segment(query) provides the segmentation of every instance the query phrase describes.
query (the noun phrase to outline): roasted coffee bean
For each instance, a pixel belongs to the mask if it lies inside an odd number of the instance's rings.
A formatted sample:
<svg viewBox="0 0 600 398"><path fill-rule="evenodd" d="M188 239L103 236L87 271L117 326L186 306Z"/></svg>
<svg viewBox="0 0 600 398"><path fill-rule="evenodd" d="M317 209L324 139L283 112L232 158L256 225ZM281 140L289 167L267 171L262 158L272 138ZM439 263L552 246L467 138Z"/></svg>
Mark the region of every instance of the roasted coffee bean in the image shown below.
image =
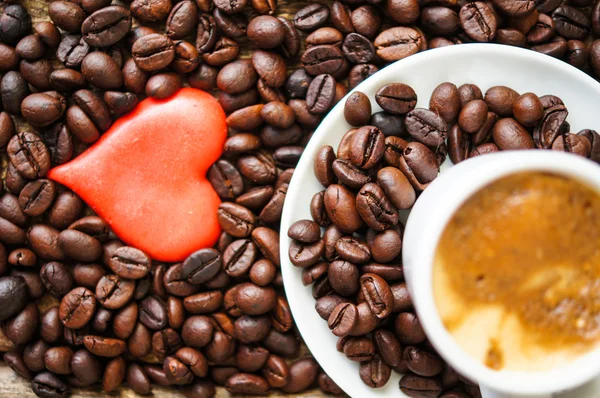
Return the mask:
<svg viewBox="0 0 600 398"><path fill-rule="evenodd" d="M379 70L375 65L369 64L360 64L354 66L349 73L348 80L349 86L351 89L357 86L369 77L371 76Z"/></svg>
<svg viewBox="0 0 600 398"><path fill-rule="evenodd" d="M220 159L209 170L207 176L213 187L222 199L233 199L241 194L244 188L244 184L241 176L238 170L230 162Z"/></svg>
<svg viewBox="0 0 600 398"><path fill-rule="evenodd" d="M30 85L39 90L50 90L50 76L53 71L53 68L49 60L43 59L38 60L32 61L22 60L20 63L20 71L22 76Z"/></svg>
<svg viewBox="0 0 600 398"><path fill-rule="evenodd" d="M535 144L538 148L547 149L551 147L553 143L562 131L566 119L568 115L568 112L565 106L559 104L546 109L545 108L542 118L535 128L534 127L533 137ZM499 145L498 145L501 150L503 148Z"/></svg>
<svg viewBox="0 0 600 398"><path fill-rule="evenodd" d="M72 372L71 367L71 361L73 357L73 351L69 347L63 346L57 347L52 347L47 350L44 356L44 361L46 369L47 369L55 374L66 375L70 374Z"/></svg>
<svg viewBox="0 0 600 398"><path fill-rule="evenodd" d="M356 208L363 221L372 228L380 231L392 227L398 223L398 212L391 204L380 186L374 183L368 183L360 190L356 198Z"/></svg>
<svg viewBox="0 0 600 398"><path fill-rule="evenodd" d="M332 164L332 168L333 172L338 179L344 184L354 189L358 189L367 183L371 181L371 178L367 171L361 169L355 166L347 160L336 159Z"/></svg>
<svg viewBox="0 0 600 398"><path fill-rule="evenodd" d="M577 154L581 156L588 157L590 153L591 149L591 145L589 141L586 137L573 134L562 134L556 138L552 146L553 150L563 151L565 152Z"/></svg>
<svg viewBox="0 0 600 398"><path fill-rule="evenodd" d="M8 256L8 263L17 266L31 267L37 264L37 257L34 252L28 249L16 249L11 252Z"/></svg>
<svg viewBox="0 0 600 398"><path fill-rule="evenodd" d="M17 55L24 59L31 60L35 60L42 57L46 50L42 41L40 37L34 34L23 37L17 44L15 48Z"/></svg>
<svg viewBox="0 0 600 398"><path fill-rule="evenodd" d="M50 260L61 260L65 258L65 255L58 242L59 231L49 226L40 224L35 224L27 231L27 238L31 248L40 258Z"/></svg>
<svg viewBox="0 0 600 398"><path fill-rule="evenodd" d="M440 357L419 348L413 346L409 346L404 349L403 355L403 359L410 371L420 376L429 377L435 376L443 370L444 364Z"/></svg>
<svg viewBox="0 0 600 398"><path fill-rule="evenodd" d="M351 146L349 159L352 163L354 165L363 169L369 169L374 167L382 158L384 154L385 148L384 142L385 138L381 132L376 127L370 126L365 126L358 129L352 136L350 143Z"/></svg>
<svg viewBox="0 0 600 398"><path fill-rule="evenodd" d="M24 244L26 240L26 235L24 231L16 225L10 221L0 217L0 242L10 245L15 245Z"/></svg>
<svg viewBox="0 0 600 398"><path fill-rule="evenodd" d="M4 218L17 226L25 226L28 219L20 206L19 200L17 196L7 193L0 197L0 217Z"/></svg>
<svg viewBox="0 0 600 398"><path fill-rule="evenodd" d="M461 25L467 35L472 39L479 42L489 42L493 40L495 36L497 27L497 21L493 10L485 2L474 2L465 4L460 10L459 15Z"/></svg>
<svg viewBox="0 0 600 398"><path fill-rule="evenodd" d="M91 262L99 259L102 254L102 246L100 241L83 232L72 229L68 229L61 232L58 237L58 242L62 251L69 257L79 261L87 262Z"/></svg>
<svg viewBox="0 0 600 398"><path fill-rule="evenodd" d="M209 65L214 66L222 66L234 60L238 56L240 48L238 44L233 40L227 37L222 37L217 40L212 49L207 51L199 51L202 55L203 60Z"/></svg>
<svg viewBox="0 0 600 398"><path fill-rule="evenodd" d="M154 71L167 67L173 60L175 55L174 44L166 35L156 34L149 34L139 39L133 44L132 51L133 58L138 66L145 71Z"/></svg>
<svg viewBox="0 0 600 398"><path fill-rule="evenodd" d="M324 74L315 77L312 81L307 92L306 100L310 112L318 114L322 114L328 112L334 104L335 98L335 79L330 75Z"/></svg>
<svg viewBox="0 0 600 398"><path fill-rule="evenodd" d="M183 263L183 276L192 283L197 284L201 284L213 278L220 271L222 262L220 253L213 249L202 249L191 254Z"/></svg>
<svg viewBox="0 0 600 398"><path fill-rule="evenodd" d="M178 74L172 73L161 73L151 77L146 84L146 95L159 99L164 99L173 95L182 87L183 83L181 78Z"/></svg>
<svg viewBox="0 0 600 398"><path fill-rule="evenodd" d="M375 95L376 102L386 111L392 114L405 114L411 111L415 108L417 100L417 96L413 89L409 86L401 83L390 83L380 88Z"/></svg>
<svg viewBox="0 0 600 398"><path fill-rule="evenodd" d="M517 92L505 86L495 86L486 91L484 99L488 106L490 111L491 111L502 117L508 117L512 116L513 108L515 102L519 96Z"/></svg>
<svg viewBox="0 0 600 398"><path fill-rule="evenodd" d="M124 37L130 31L132 22L131 16L128 10L120 6L115 5L99 9L94 12L84 20L81 26L81 30L83 38L89 45L97 47L106 47L115 44Z"/></svg>
<svg viewBox="0 0 600 398"><path fill-rule="evenodd" d="M310 4L299 10L294 17L294 24L299 30L306 31L312 31L324 25L327 21L330 14L330 9L325 5L316 3L314 4Z"/></svg>
<svg viewBox="0 0 600 398"><path fill-rule="evenodd" d="M126 345L124 341L119 339L103 337L99 336L88 335L84 337L84 342L85 348L93 354L98 356L105 357L116 357L122 354L126 350Z"/></svg>
<svg viewBox="0 0 600 398"><path fill-rule="evenodd" d="M416 190L422 190L436 177L439 171L439 165L434 153L424 145L417 142L410 142L404 149L399 162L399 168L405 175Z"/></svg>
<svg viewBox="0 0 600 398"><path fill-rule="evenodd" d="M406 27L393 27L382 32L375 38L374 45L376 50L376 54L382 59L388 62L391 62L405 58L420 51L423 44L423 37L417 30Z"/></svg>
<svg viewBox="0 0 600 398"><path fill-rule="evenodd" d="M48 8L48 14L53 23L60 28L68 32L72 33L80 31L82 24L86 17L85 11L77 4L65 1L53 1Z"/></svg>
<svg viewBox="0 0 600 398"><path fill-rule="evenodd" d="M217 85L219 89L228 93L229 94L237 94L242 93L252 88L256 84L258 76L250 61L246 60L241 60L230 63L222 68L217 77Z"/></svg>
<svg viewBox="0 0 600 398"><path fill-rule="evenodd" d="M415 397L432 398L438 397L442 390L442 386L440 380L436 378L425 378L410 373L405 375L404 375L400 381L400 390L409 396Z"/></svg>
<svg viewBox="0 0 600 398"><path fill-rule="evenodd" d="M96 297L100 304L109 309L117 309L126 305L133 296L135 289L135 282L122 279L116 275L110 275L106 276L103 276L98 283L95 291Z"/></svg>
<svg viewBox="0 0 600 398"><path fill-rule="evenodd" d="M273 288L269 287L261 287L248 282L240 285L236 290L234 299L237 306L245 315L261 315L266 313L275 307L276 301L276 294Z"/></svg>
<svg viewBox="0 0 600 398"><path fill-rule="evenodd" d="M20 114L20 105L23 100L29 94L29 90L27 83L22 74L16 71L8 71L2 78L0 85L0 94L5 111L13 115Z"/></svg>
<svg viewBox="0 0 600 398"><path fill-rule="evenodd" d="M147 254L138 249L131 247L124 246L117 249L110 258L109 266L114 273L123 278L128 279L140 279L145 277L150 272L151 260Z"/></svg>
<svg viewBox="0 0 600 398"><path fill-rule="evenodd" d="M321 232L319 227L314 221L306 220L300 220L291 225L288 231L288 236L292 239L302 242L307 243L311 243L319 240Z"/></svg>
<svg viewBox="0 0 600 398"><path fill-rule="evenodd" d="M9 159L18 172L26 178L31 179L39 178L45 176L50 166L50 155L47 148L39 136L32 132L21 132L11 138L7 145L7 151Z"/></svg>
<svg viewBox="0 0 600 398"><path fill-rule="evenodd" d="M183 302L185 309L189 312L195 314L209 314L217 311L223 302L223 296L221 292L217 291L210 291L201 293L186 297Z"/></svg>
<svg viewBox="0 0 600 398"><path fill-rule="evenodd" d="M0 71L5 72L17 68L20 58L15 49L12 47L4 43L0 43Z"/></svg>
<svg viewBox="0 0 600 398"><path fill-rule="evenodd" d="M471 150L469 154L469 158L481 155L488 153L492 153L500 151L499 150L499 148L493 143L486 143L488 144L483 144Z"/></svg>
<svg viewBox="0 0 600 398"><path fill-rule="evenodd" d="M350 360L359 362L368 361L372 359L375 353L375 348L371 339L364 337L356 337L347 339L343 346L343 352L346 356Z"/></svg>
<svg viewBox="0 0 600 398"><path fill-rule="evenodd" d="M96 308L96 299L91 291L83 287L79 287L72 290L66 295L62 299L59 310L59 316L64 326L73 329L82 329L92 318Z"/></svg>
<svg viewBox="0 0 600 398"><path fill-rule="evenodd" d="M244 373L237 373L228 378L225 384L225 387L229 393L234 394L263 395L265 396L270 387L267 381L263 378L254 374Z"/></svg>
<svg viewBox="0 0 600 398"><path fill-rule="evenodd" d="M399 341L403 344L419 344L425 341L426 337L421 325L415 314L410 312L403 312L397 315L394 325L394 331Z"/></svg>
<svg viewBox="0 0 600 398"><path fill-rule="evenodd" d="M232 95L219 91L216 94L217 99L225 111L227 113L231 113L239 109L252 105L256 104L258 101L258 94L256 90L252 89L240 94ZM215 84L216 86L216 79Z"/></svg>
<svg viewBox="0 0 600 398"><path fill-rule="evenodd" d="M162 300L155 296L150 296L141 301L139 309L139 318L140 322L150 329L155 330L162 330L168 323L166 304Z"/></svg>
<svg viewBox="0 0 600 398"><path fill-rule="evenodd" d="M440 116L429 110L418 108L409 112L406 117L405 122L408 133L416 140L426 145L433 147L437 147L444 143L447 133L448 128L447 124Z"/></svg>
<svg viewBox="0 0 600 398"><path fill-rule="evenodd" d="M532 138L528 131L512 118L505 118L500 120L494 125L492 133L494 141L500 150L521 149L533 149L535 146Z"/></svg>
<svg viewBox="0 0 600 398"><path fill-rule="evenodd" d="M301 58L302 65L307 73L314 76L322 74L328 74L335 76L346 68L346 61L340 48L334 45L317 45L307 49L303 54Z"/></svg>
<svg viewBox="0 0 600 398"><path fill-rule="evenodd" d="M286 69L285 62L282 57L275 53L260 50L256 50L252 55L252 63L260 78L265 82L267 86L274 88L280 88L286 83Z"/></svg>
<svg viewBox="0 0 600 398"><path fill-rule="evenodd" d="M188 0L175 4L168 17L166 23L166 33L172 40L182 39L192 33L196 26L198 19L198 7L191 1Z"/></svg>
<svg viewBox="0 0 600 398"><path fill-rule="evenodd" d="M4 321L14 316L23 310L28 300L28 291L26 282L23 277L9 276L4 276L0 278L0 320Z"/></svg>
<svg viewBox="0 0 600 398"><path fill-rule="evenodd" d="M407 209L413 206L416 199L416 195L415 192L407 178L397 169L393 167L385 167L380 170L377 175L377 180L379 184L383 189L387 197L392 203L396 207L399 209Z"/></svg>
<svg viewBox="0 0 600 398"><path fill-rule="evenodd" d="M281 388L285 393L298 393L307 389L314 384L318 373L319 367L316 361L311 358L306 358L304 359L296 360L289 365L289 379L286 385Z"/></svg>
<svg viewBox="0 0 600 398"><path fill-rule="evenodd" d="M586 38L590 32L591 28L591 22L589 16L578 9L567 5L563 5L554 10L552 16L557 32L566 39L578 39L580 40Z"/></svg>
<svg viewBox="0 0 600 398"><path fill-rule="evenodd" d="M538 96L532 93L525 93L518 97L513 104L513 113L516 120L521 124L525 126L533 126L543 117L544 109L542 104Z"/></svg>
<svg viewBox="0 0 600 398"><path fill-rule="evenodd" d="M39 311L37 306L35 303L31 302L18 314L4 324L2 330L6 338L13 344L17 346L22 346L32 340L38 327L39 319Z"/></svg>
<svg viewBox="0 0 600 398"><path fill-rule="evenodd" d="M357 293L359 289L359 273L358 268L356 265L346 261L336 260L329 265L328 272L328 276L329 282L334 291L342 296L347 297Z"/></svg>
<svg viewBox="0 0 600 398"><path fill-rule="evenodd" d="M252 19L248 25L247 31L247 35L250 42L259 48L264 49L270 49L279 46L283 41L285 37L285 33L284 26L278 18L266 15L262 15Z"/></svg>
<svg viewBox="0 0 600 398"><path fill-rule="evenodd" d="M371 116L371 105L370 101L366 95L357 91L350 95L345 102L344 113L344 117L349 124L356 127L362 126L369 123Z"/></svg>
<svg viewBox="0 0 600 398"><path fill-rule="evenodd" d="M56 52L57 59L66 65L67 68L78 68L89 51L89 46L80 35L73 34L75 35L68 35L63 38Z"/></svg>
<svg viewBox="0 0 600 398"><path fill-rule="evenodd" d="M113 91L108 91L104 93L103 98L108 107L112 113L116 116L120 116L132 110L136 106L138 102L138 98L135 94L127 92L125 93Z"/></svg>
<svg viewBox="0 0 600 398"><path fill-rule="evenodd" d="M320 45L334 45L340 48L342 44L344 37L342 33L338 30L334 28L330 27L324 27L316 30L306 37L305 43L308 47Z"/></svg>
<svg viewBox="0 0 600 398"><path fill-rule="evenodd" d="M289 249L289 256L290 260L295 266L302 267L306 267L314 265L319 259L322 255L325 247L323 241L319 240L312 243L303 243L296 241L292 242Z"/></svg>
<svg viewBox="0 0 600 398"><path fill-rule="evenodd" d="M48 397L67 397L70 393L69 386L56 376L52 373L48 371L37 374L31 383L31 387L34 393L39 396Z"/></svg>
<svg viewBox="0 0 600 398"><path fill-rule="evenodd" d="M456 164L468 158L470 147L468 136L462 131L458 125L453 125L449 132L448 137L448 143L449 155L452 162Z"/></svg>
<svg viewBox="0 0 600 398"><path fill-rule="evenodd" d="M213 325L208 317L200 315L192 316L187 318L182 327L181 336L185 345L196 348L201 348L207 345L212 338L214 329Z"/></svg>
<svg viewBox="0 0 600 398"><path fill-rule="evenodd" d="M257 254L257 249L255 244L251 241L247 239L239 239L230 244L225 251L223 255L224 270L229 276L238 277L246 274L256 258Z"/></svg>
<svg viewBox="0 0 600 398"><path fill-rule="evenodd" d="M356 32L372 40L375 38L381 26L381 18L378 9L371 5L364 5L357 8L352 12L350 17L352 26Z"/></svg>
<svg viewBox="0 0 600 398"><path fill-rule="evenodd" d="M576 134L586 137L591 144L590 148L590 153L589 158L594 161L598 162L600 158L600 138L597 133L593 130L582 130Z"/></svg>
<svg viewBox="0 0 600 398"><path fill-rule="evenodd" d="M14 350L6 352L3 356L3 359L12 370L18 375L23 378L27 380L32 380L33 376L30 370L26 365L21 354Z"/></svg>
<svg viewBox="0 0 600 398"><path fill-rule="evenodd" d="M217 27L222 34L234 40L244 38L246 37L248 25L248 18L243 14L235 14L229 15L216 7L213 12L213 16Z"/></svg>
<svg viewBox="0 0 600 398"><path fill-rule="evenodd" d="M73 274L74 280L78 285L83 286L91 290L95 289L95 288L99 281L106 273L105 269L101 265L97 264L77 264L73 269Z"/></svg>
<svg viewBox="0 0 600 398"><path fill-rule="evenodd" d="M364 36L357 33L349 33L343 41L342 47L344 54L349 61L356 64L368 63L375 57L375 48L369 39Z"/></svg>
<svg viewBox="0 0 600 398"><path fill-rule="evenodd" d="M55 185L53 181L45 179L39 179L29 183L24 187L19 196L19 204L23 210L23 213L29 216L40 216L50 207L55 196Z"/></svg>
<svg viewBox="0 0 600 398"><path fill-rule="evenodd" d="M72 91L80 89L85 86L85 80L82 74L75 70L66 68L53 71L50 76L50 84L53 89L60 91Z"/></svg>
<svg viewBox="0 0 600 398"><path fill-rule="evenodd" d="M196 293L199 289L199 286L193 284L188 281L183 275L182 266L184 264L180 263L168 268L164 275L163 280L164 285L166 292L172 295L183 297Z"/></svg>
<svg viewBox="0 0 600 398"><path fill-rule="evenodd" d="M327 219L331 220L338 227L345 233L352 233L358 230L363 224L356 207L354 195L346 188L337 184L333 184L328 187L323 196L321 196L321 200L326 211ZM318 203L313 200L311 207L311 213L318 224L319 220L313 215L317 211L316 207L319 207ZM328 223L320 223L321 226L327 226ZM323 210L321 206L319 213Z"/></svg>
<svg viewBox="0 0 600 398"><path fill-rule="evenodd" d="M328 325L334 335L341 337L342 336L348 335L355 325L358 320L358 312L356 306L350 303L339 303L333 310L328 319Z"/></svg>
<svg viewBox="0 0 600 398"><path fill-rule="evenodd" d="M391 375L391 367L387 363L382 360L381 356L375 355L372 360L360 363L359 372L362 381L371 388L379 388L384 386L388 381Z"/></svg>

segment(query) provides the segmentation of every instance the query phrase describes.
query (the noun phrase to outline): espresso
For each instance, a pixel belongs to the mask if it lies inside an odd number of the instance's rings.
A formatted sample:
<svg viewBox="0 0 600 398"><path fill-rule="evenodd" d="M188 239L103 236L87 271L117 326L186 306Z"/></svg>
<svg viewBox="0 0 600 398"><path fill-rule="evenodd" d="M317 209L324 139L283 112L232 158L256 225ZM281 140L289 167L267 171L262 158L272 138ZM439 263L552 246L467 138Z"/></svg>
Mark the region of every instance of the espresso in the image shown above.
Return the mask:
<svg viewBox="0 0 600 398"><path fill-rule="evenodd" d="M465 202L452 218L442 235L437 249L433 273L433 285L436 304L443 324L464 350L493 369L520 371L543 371L560 366L595 348L600 343L600 195L589 187L576 180L553 174L535 172L516 174L500 179L481 189Z"/></svg>

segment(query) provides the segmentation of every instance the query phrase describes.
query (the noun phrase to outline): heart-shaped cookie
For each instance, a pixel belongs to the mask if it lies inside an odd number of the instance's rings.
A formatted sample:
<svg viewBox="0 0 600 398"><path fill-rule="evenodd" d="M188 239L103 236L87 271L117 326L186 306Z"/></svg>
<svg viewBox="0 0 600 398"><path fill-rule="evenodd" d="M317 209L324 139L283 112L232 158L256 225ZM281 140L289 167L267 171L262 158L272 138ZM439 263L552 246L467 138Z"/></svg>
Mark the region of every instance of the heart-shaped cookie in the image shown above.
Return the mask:
<svg viewBox="0 0 600 398"><path fill-rule="evenodd" d="M227 134L226 115L216 99L201 90L185 88L166 100L145 99L133 111L116 121L109 130L88 150L70 162L50 170L49 177L73 190L100 216L108 222L118 237L128 244L144 250L155 260L173 262L180 261L196 250L214 245L221 233L216 213L221 200L206 178L207 169L220 157Z"/></svg>

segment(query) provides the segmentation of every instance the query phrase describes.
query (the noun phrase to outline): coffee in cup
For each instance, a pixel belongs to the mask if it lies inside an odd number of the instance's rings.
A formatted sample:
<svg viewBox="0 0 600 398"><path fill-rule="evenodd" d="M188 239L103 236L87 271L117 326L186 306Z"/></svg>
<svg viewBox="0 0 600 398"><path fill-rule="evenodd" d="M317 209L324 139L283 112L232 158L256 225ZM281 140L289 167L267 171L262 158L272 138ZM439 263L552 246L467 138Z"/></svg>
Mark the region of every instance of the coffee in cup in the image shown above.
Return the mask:
<svg viewBox="0 0 600 398"><path fill-rule="evenodd" d="M531 372L549 370L566 364L600 345L600 194L576 179L546 172L522 172L503 177L482 188L464 202L445 227L436 250L433 271L433 294L440 317L447 330L465 351L492 369Z"/></svg>

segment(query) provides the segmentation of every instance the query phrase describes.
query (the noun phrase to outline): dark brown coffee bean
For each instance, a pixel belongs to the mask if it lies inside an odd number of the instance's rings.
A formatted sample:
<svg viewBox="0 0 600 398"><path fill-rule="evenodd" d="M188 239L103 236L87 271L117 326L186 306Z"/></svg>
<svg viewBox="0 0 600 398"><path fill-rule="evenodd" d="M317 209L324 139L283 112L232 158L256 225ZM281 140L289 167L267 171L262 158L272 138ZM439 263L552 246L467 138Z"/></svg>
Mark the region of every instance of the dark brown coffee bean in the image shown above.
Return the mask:
<svg viewBox="0 0 600 398"><path fill-rule="evenodd" d="M418 319L414 313L408 312L401 312L397 317L394 324L394 331L400 342L404 344L419 344L426 340L426 336Z"/></svg>
<svg viewBox="0 0 600 398"><path fill-rule="evenodd" d="M448 143L449 155L452 162L456 164L468 158L470 147L469 139L466 134L462 131L458 125L453 125L449 132L448 137Z"/></svg>
<svg viewBox="0 0 600 398"><path fill-rule="evenodd" d="M53 181L43 179L39 179L29 183L24 187L19 196L19 204L23 210L24 213L29 216L38 216L44 213L51 205L55 195L55 185Z"/></svg>
<svg viewBox="0 0 600 398"><path fill-rule="evenodd" d="M347 188L337 184L332 184L326 189L323 199L324 206L327 213L328 218L345 233L352 233L359 229L363 224L356 207L354 196ZM313 219L319 223L317 219L313 215Z"/></svg>
<svg viewBox="0 0 600 398"><path fill-rule="evenodd" d="M4 110L9 113L15 115L20 114L20 105L22 101L29 94L29 90L27 83L22 74L16 71L10 71L3 76L0 85L0 92Z"/></svg>
<svg viewBox="0 0 600 398"><path fill-rule="evenodd" d="M126 345L124 341L119 339L90 335L86 335L83 340L86 349L96 356L107 357L116 357L122 354L126 350Z"/></svg>
<svg viewBox="0 0 600 398"><path fill-rule="evenodd" d="M319 240L321 232L319 226L314 221L306 220L300 220L291 225L288 231L288 236L292 239L297 240L301 242L307 243L311 243Z"/></svg>
<svg viewBox="0 0 600 398"><path fill-rule="evenodd" d="M70 33L79 32L83 22L86 17L85 11L77 4L65 1L53 1L48 8L48 14L53 23L60 28Z"/></svg>
<svg viewBox="0 0 600 398"><path fill-rule="evenodd" d="M341 337L342 336L348 335L355 325L358 320L358 315L356 305L349 303L339 303L334 309L328 319L328 325L334 335Z"/></svg>
<svg viewBox="0 0 600 398"><path fill-rule="evenodd" d="M329 8L325 5L316 3L314 4L310 4L299 10L294 17L294 24L299 30L306 31L312 31L324 25L328 20L330 13Z"/></svg>
<svg viewBox="0 0 600 398"><path fill-rule="evenodd" d="M207 174L209 181L218 194L223 199L233 199L241 194L244 189L244 184L241 176L239 172L232 164L225 160L218 160L209 170Z"/></svg>
<svg viewBox="0 0 600 398"><path fill-rule="evenodd" d="M249 283L240 284L235 294L235 303L244 314L249 315L261 315L266 313L275 307L276 301L276 294L273 288L269 287L262 287Z"/></svg>
<svg viewBox="0 0 600 398"><path fill-rule="evenodd" d="M34 393L39 396L66 397L70 394L69 386L56 376L52 373L48 371L37 374L31 383L31 387Z"/></svg>
<svg viewBox="0 0 600 398"><path fill-rule="evenodd" d="M458 88L453 83L442 83L433 90L431 97L429 107L430 110L437 113L449 124L457 118L461 108L461 101Z"/></svg>
<svg viewBox="0 0 600 398"><path fill-rule="evenodd" d="M368 124L371 117L371 105L370 101L366 95L357 91L350 95L345 102L344 113L345 118L348 123L353 126L358 127Z"/></svg>
<svg viewBox="0 0 600 398"><path fill-rule="evenodd" d="M406 209L411 208L417 198L415 192L407 178L397 169L393 167L385 167L380 170L377 175L377 180L379 184L383 189L386 195L395 207L399 209Z"/></svg>
<svg viewBox="0 0 600 398"><path fill-rule="evenodd" d="M35 60L41 58L44 54L46 50L42 41L39 36L35 35L29 35L22 38L17 44L15 48L17 55L24 59L31 60Z"/></svg>
<svg viewBox="0 0 600 398"><path fill-rule="evenodd" d="M156 34L149 34L137 40L132 47L132 55L137 65L144 71L154 71L167 67L173 60L175 55L174 44L166 35Z"/></svg>
<svg viewBox="0 0 600 398"><path fill-rule="evenodd" d="M335 76L346 67L346 61L342 52L341 49L334 45L317 45L307 49L303 54L301 58L302 65L307 73L313 76L324 74L328 74Z"/></svg>
<svg viewBox="0 0 600 398"><path fill-rule="evenodd" d="M423 190L431 181L437 177L439 170L439 164L434 153L426 146L417 142L410 142L404 149L399 162L399 168L405 175L416 190Z"/></svg>
<svg viewBox="0 0 600 398"><path fill-rule="evenodd" d="M115 5L99 9L94 12L83 21L81 28L83 38L89 45L97 47L106 47L115 44L124 37L130 31L132 22L131 16L128 10L120 6Z"/></svg>
<svg viewBox="0 0 600 398"><path fill-rule="evenodd" d="M370 126L365 126L358 129L352 136L350 143L351 147L349 160L356 166L362 169L369 169L374 167L382 159L385 150L384 137L382 133L376 127Z"/></svg>
<svg viewBox="0 0 600 398"><path fill-rule="evenodd" d="M126 279L140 279L145 277L150 272L151 260L147 254L138 249L131 247L124 246L117 249L110 258L109 265L112 271L119 276Z"/></svg>
<svg viewBox="0 0 600 398"><path fill-rule="evenodd" d="M44 264L40 270L40 278L49 293L59 298L65 296L73 287L74 281L70 271L64 264L57 262L51 262Z"/></svg>
<svg viewBox="0 0 600 398"><path fill-rule="evenodd" d="M211 66L222 66L232 61L237 58L240 49L238 44L233 40L227 37L222 37L217 40L212 49L207 51L199 51L202 55L204 62Z"/></svg>
<svg viewBox="0 0 600 398"><path fill-rule="evenodd" d="M406 27L393 27L382 32L375 38L374 45L376 50L376 54L382 59L388 62L391 62L405 58L420 51L423 44L423 38L421 34L414 29Z"/></svg>
<svg viewBox="0 0 600 398"><path fill-rule="evenodd" d="M335 86L336 84L335 79L330 75L324 74L315 77L312 81L307 92L307 96L306 100L310 112L318 114L322 114L328 112L334 104L335 98Z"/></svg>
<svg viewBox="0 0 600 398"><path fill-rule="evenodd" d="M557 32L562 36L568 39L577 39L581 40L586 38L590 32L591 28L591 22L589 16L585 14L585 13L574 7L563 5L554 10L552 17L554 21Z"/></svg>
<svg viewBox="0 0 600 398"><path fill-rule="evenodd" d="M502 117L508 117L512 116L513 108L515 102L519 96L517 92L505 86L495 86L486 91L484 99L488 106L490 111L491 111Z"/></svg>
<svg viewBox="0 0 600 398"><path fill-rule="evenodd" d="M433 147L437 147L444 143L447 133L448 127L446 122L438 115L430 110L418 108L409 112L406 117L405 122L408 133L416 140L426 145ZM485 117L486 113L483 114Z"/></svg>
<svg viewBox="0 0 600 398"><path fill-rule="evenodd" d="M63 252L69 257L79 261L87 262L91 262L99 259L102 254L102 244L96 239L83 232L71 229L69 229L61 232L58 237L58 242Z"/></svg>
<svg viewBox="0 0 600 398"><path fill-rule="evenodd" d="M413 346L409 346L404 349L403 355L403 359L410 371L420 376L431 377L439 374L443 369L444 363L440 357L419 348Z"/></svg>
<svg viewBox="0 0 600 398"><path fill-rule="evenodd" d="M375 56L375 48L369 39L364 36L357 33L349 33L343 41L342 48L347 59L351 62L357 64L369 63Z"/></svg>
<svg viewBox="0 0 600 398"><path fill-rule="evenodd" d="M479 42L489 42L493 40L495 36L497 27L497 21L493 11L486 3L480 2L466 3L460 10L459 15L461 25L466 34L472 39Z"/></svg>
<svg viewBox="0 0 600 398"><path fill-rule="evenodd" d="M237 94L242 93L252 88L256 84L258 75L249 60L240 60L231 63L222 68L217 77L217 85L219 89L228 93L229 94Z"/></svg>
<svg viewBox="0 0 600 398"><path fill-rule="evenodd" d="M380 88L375 95L376 102L386 111L393 114L405 114L411 111L415 108L417 100L417 96L413 89L409 86L401 83L390 83Z"/></svg>
<svg viewBox="0 0 600 398"><path fill-rule="evenodd" d="M465 103L463 106L458 117L458 126L464 131L468 133L475 133L481 128L487 119L488 107L486 103L482 100L475 100Z"/></svg>
<svg viewBox="0 0 600 398"><path fill-rule="evenodd" d="M523 149L531 149L535 147L534 142L528 131L512 118L506 118L500 120L494 125L492 133L494 141L500 150Z"/></svg>
<svg viewBox="0 0 600 398"><path fill-rule="evenodd" d="M324 251L324 245L323 241L319 240L312 243L303 243L296 241L292 242L289 249L289 256L290 260L295 266L302 267L306 267L314 265L319 259L322 255Z"/></svg>
<svg viewBox="0 0 600 398"><path fill-rule="evenodd" d="M553 143L562 131L566 119L568 115L568 112L565 106L559 104L544 110L542 118L535 128L534 127L533 138L535 143L538 148L547 149L551 147ZM498 147L502 149L500 145Z"/></svg>
<svg viewBox="0 0 600 398"><path fill-rule="evenodd" d="M108 275L101 278L96 287L96 297L100 304L109 309L117 309L126 305L133 296L135 289L135 282L121 279L118 275Z"/></svg>
<svg viewBox="0 0 600 398"><path fill-rule="evenodd" d="M425 378L410 373L405 375L404 375L400 381L400 390L407 395L412 397L433 398L438 397L442 390L441 382L435 378Z"/></svg>
<svg viewBox="0 0 600 398"><path fill-rule="evenodd" d="M182 86L183 82L180 76L175 73L161 73L153 76L149 79L146 85L146 95L159 99L165 99L175 94Z"/></svg>
<svg viewBox="0 0 600 398"><path fill-rule="evenodd" d="M259 50L252 53L252 63L256 71L262 80L269 86L275 88L280 88L285 84L286 78L286 69L285 62L282 57L275 53Z"/></svg>
<svg viewBox="0 0 600 398"><path fill-rule="evenodd" d="M343 34L338 30L334 28L330 27L324 27L316 30L306 37L305 42L308 48L309 47L320 45L333 45L341 48L342 43L344 38Z"/></svg>
<svg viewBox="0 0 600 398"><path fill-rule="evenodd" d="M544 109L542 104L538 96L532 93L525 93L516 99L513 105L513 113L516 120L524 126L533 126L543 117Z"/></svg>
<svg viewBox="0 0 600 398"><path fill-rule="evenodd" d="M59 310L59 316L64 326L73 329L81 329L91 320L94 314L96 306L96 299L91 291L82 287L78 287L71 291L62 299Z"/></svg>
<svg viewBox="0 0 600 398"><path fill-rule="evenodd" d="M375 355L372 360L360 363L359 372L362 381L371 388L379 388L384 386L388 381L391 375L391 368L379 355Z"/></svg>
<svg viewBox="0 0 600 398"><path fill-rule="evenodd" d="M47 148L39 136L32 132L21 132L11 138L7 145L7 152L10 161L22 176L29 179L34 179L44 177L50 166L50 155Z"/></svg>
<svg viewBox="0 0 600 398"><path fill-rule="evenodd" d="M256 258L257 254L257 249L255 244L251 241L247 239L239 239L230 244L225 251L223 255L224 270L229 276L238 277L246 274Z"/></svg>
<svg viewBox="0 0 600 398"><path fill-rule="evenodd" d="M293 394L302 392L307 389L315 383L319 368L317 362L311 358L306 358L295 361L289 365L289 379L286 385L281 388L284 392Z"/></svg>

